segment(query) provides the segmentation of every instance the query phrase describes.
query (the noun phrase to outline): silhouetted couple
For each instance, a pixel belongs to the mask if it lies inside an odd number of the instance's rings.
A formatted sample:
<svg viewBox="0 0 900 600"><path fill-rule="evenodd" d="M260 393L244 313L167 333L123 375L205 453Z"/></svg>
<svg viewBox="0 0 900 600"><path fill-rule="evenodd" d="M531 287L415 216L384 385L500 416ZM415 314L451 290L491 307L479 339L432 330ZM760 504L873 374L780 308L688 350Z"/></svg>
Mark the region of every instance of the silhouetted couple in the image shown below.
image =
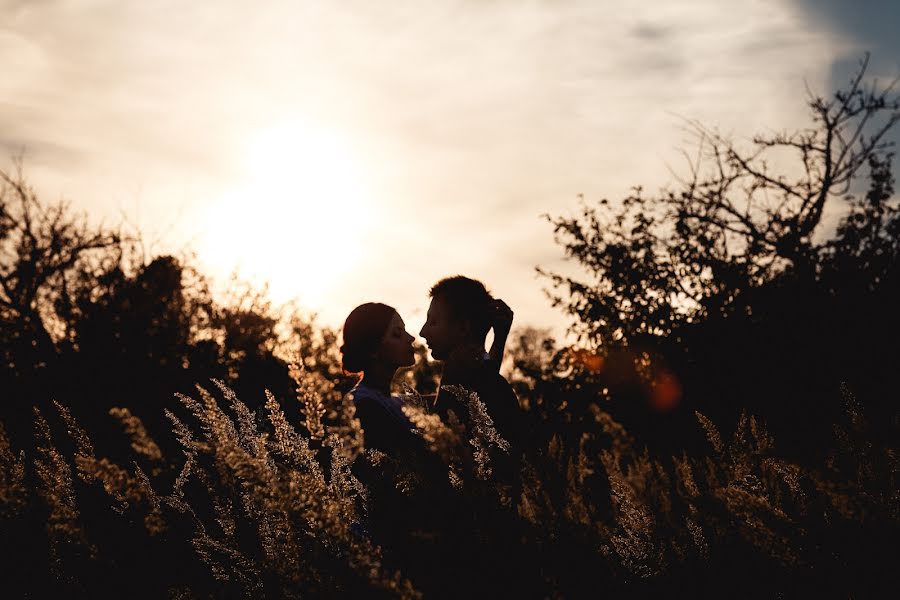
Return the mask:
<svg viewBox="0 0 900 600"><path fill-rule="evenodd" d="M512 311L502 300L494 299L481 282L462 276L441 279L430 291L431 300L426 321L420 332L435 359L443 362L443 374L433 406L436 412L446 419L450 410L467 425L468 408L457 396L442 388L449 385L460 386L476 394L484 402L499 434L514 446L521 442L520 407L510 384L498 373L513 315ZM402 410L403 400L401 396L391 394L391 384L397 371L415 364L413 336L406 331L403 319L392 307L379 303L367 303L355 308L346 319L343 330L344 343L341 348L344 371L363 374L361 380L352 391L356 414L363 429L365 448L374 448L393 456L414 448L420 443L411 433L413 426ZM494 339L489 353L484 350L487 334L493 327Z"/></svg>
<svg viewBox="0 0 900 600"><path fill-rule="evenodd" d="M452 423L451 411L467 431L455 461L465 455L473 459L469 442L485 421L480 413L471 418L468 399L445 388L454 385L479 395L499 435L510 444L509 452L498 452L491 458L492 480L487 483L462 466L465 479L458 489L451 481L449 465L428 449L403 411L404 396L391 395L391 384L398 369L414 365L413 340L396 310L384 304L366 303L353 310L344 324L343 364L346 371L363 374L352 393L366 448L378 449L393 458L370 470L362 460L360 475L369 486L368 532L378 544L390 551L397 564L430 597L500 596L514 589L527 596L528 578L522 576L521 541L515 521L516 477L525 440L523 415L514 390L498 372L514 314L504 302L493 298L481 282L461 276L445 278L432 287L427 319L420 332L435 359L444 363L439 389L431 407L447 425ZM412 491L400 473L415 472L418 483ZM489 352L485 352L486 336L493 327L495 337ZM504 489L507 501L498 501L494 490Z"/></svg>

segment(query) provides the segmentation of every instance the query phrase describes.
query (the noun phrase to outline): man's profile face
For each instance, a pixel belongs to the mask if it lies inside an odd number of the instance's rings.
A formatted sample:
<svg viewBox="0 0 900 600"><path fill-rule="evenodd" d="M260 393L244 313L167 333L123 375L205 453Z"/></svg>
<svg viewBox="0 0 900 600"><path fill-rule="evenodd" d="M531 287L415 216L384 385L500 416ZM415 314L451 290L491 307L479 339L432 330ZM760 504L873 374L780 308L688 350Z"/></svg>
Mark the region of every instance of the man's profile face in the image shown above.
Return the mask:
<svg viewBox="0 0 900 600"><path fill-rule="evenodd" d="M432 299L427 312L426 322L419 333L425 339L433 358L437 360L447 360L452 350L462 343L464 332L458 320L453 318L452 313L444 300L440 296Z"/></svg>

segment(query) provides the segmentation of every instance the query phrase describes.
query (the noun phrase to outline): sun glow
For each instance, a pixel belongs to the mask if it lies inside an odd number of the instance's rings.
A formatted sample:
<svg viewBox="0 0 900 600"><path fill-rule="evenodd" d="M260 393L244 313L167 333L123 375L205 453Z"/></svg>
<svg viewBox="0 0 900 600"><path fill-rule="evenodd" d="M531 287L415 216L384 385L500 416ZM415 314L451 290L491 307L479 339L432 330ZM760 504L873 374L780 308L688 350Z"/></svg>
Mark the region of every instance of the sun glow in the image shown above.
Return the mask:
<svg viewBox="0 0 900 600"><path fill-rule="evenodd" d="M242 154L241 169L237 185L210 208L204 226L205 232L201 244L201 259L220 273L238 272L241 277L258 283L268 282L271 297L279 302L297 297L304 307L320 309L337 281L350 273L360 260L362 248L360 234L371 218L363 173L349 143L337 134L300 122L290 122L266 129L253 137Z"/></svg>

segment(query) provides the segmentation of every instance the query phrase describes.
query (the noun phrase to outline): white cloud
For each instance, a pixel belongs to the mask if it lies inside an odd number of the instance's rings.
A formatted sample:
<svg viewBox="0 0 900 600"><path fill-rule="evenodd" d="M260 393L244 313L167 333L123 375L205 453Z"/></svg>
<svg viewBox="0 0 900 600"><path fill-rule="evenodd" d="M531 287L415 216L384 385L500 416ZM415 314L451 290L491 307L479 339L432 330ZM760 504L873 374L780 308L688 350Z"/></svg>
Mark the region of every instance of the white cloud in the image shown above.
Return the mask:
<svg viewBox="0 0 900 600"><path fill-rule="evenodd" d="M334 324L360 300L384 300L409 313L422 314L429 285L443 275L459 272L480 276L516 308L519 320L559 326L563 320L546 302L531 267L559 260L549 226L537 216L571 209L577 193L615 199L639 182L652 189L666 181L665 163L678 161L675 148L682 143L677 115L699 119L746 136L761 128L793 126L804 117L803 80L821 88L842 42L828 32L811 29L792 1L778 0L723 4L714 0L671 2L378 2L131 2L93 1L7 3L0 31L0 66L13 76L0 79L0 149L27 145L31 175L52 195L64 194L99 215L139 209L144 227L157 228L184 214L171 233L171 243L206 234L204 216L237 185L243 144L258 131L293 118L307 119L349 141L365 172L376 217L361 234L367 256L335 283L321 311ZM340 224L324 224L341 243Z"/></svg>

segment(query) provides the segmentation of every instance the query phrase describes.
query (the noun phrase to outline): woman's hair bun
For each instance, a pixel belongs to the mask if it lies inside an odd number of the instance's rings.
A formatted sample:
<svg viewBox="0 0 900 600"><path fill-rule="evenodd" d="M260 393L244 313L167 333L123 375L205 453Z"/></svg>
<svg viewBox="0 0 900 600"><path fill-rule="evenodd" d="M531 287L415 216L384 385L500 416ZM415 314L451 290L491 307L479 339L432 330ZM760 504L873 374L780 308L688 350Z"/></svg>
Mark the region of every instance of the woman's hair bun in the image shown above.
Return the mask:
<svg viewBox="0 0 900 600"><path fill-rule="evenodd" d="M350 373L357 373L363 371L366 367L367 360L357 352L352 349L348 349L346 345L341 345L342 363L342 367L345 372Z"/></svg>

